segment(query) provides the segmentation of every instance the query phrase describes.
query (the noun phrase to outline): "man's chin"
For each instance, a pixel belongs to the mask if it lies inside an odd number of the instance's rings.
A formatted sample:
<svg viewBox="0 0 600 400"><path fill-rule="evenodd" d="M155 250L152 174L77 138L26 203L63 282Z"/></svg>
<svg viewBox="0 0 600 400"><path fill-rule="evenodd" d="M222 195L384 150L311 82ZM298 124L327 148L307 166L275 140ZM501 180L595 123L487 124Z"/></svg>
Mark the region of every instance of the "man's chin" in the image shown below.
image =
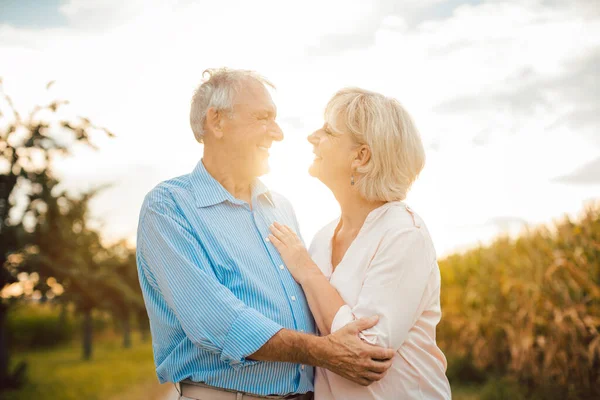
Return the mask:
<svg viewBox="0 0 600 400"><path fill-rule="evenodd" d="M268 163L265 162L263 165L259 166L254 169L255 175L257 177L263 176L267 174L271 171L271 169Z"/></svg>

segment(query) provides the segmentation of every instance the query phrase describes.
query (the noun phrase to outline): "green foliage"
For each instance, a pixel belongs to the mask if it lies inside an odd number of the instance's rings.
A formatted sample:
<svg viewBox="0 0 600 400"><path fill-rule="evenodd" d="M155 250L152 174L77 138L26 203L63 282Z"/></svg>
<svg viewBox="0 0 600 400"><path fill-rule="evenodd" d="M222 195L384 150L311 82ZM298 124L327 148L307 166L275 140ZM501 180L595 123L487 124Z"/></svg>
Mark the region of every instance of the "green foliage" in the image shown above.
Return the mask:
<svg viewBox="0 0 600 400"><path fill-rule="evenodd" d="M54 165L56 160L70 154L75 145L85 145L95 148L90 139L95 130L110 136L114 135L105 129L95 126L86 117L74 116L63 110L68 102L61 100L53 100L46 104L37 106L23 117L14 106L11 98L5 93L0 78L0 292L15 283L19 272L32 272L43 264L23 262L23 253L28 251L39 253L39 249L31 246L33 226L38 223L38 218L48 207L47 199L58 200L66 197L64 193L56 197L52 190L58 182L54 172ZM13 371L9 371L9 351L7 343L7 314L14 301L10 296L0 296L0 389L17 385L22 379L24 368L21 364ZM35 289L40 294L50 289L45 280L41 280ZM47 85L47 89L51 88L52 82Z"/></svg>
<svg viewBox="0 0 600 400"><path fill-rule="evenodd" d="M500 379L492 379L487 382L481 391L480 396L480 400L524 400L528 399L523 390L516 381L505 378Z"/></svg>
<svg viewBox="0 0 600 400"><path fill-rule="evenodd" d="M454 383L467 384L474 383L476 384L485 382L487 378L486 374L480 369L474 365L473 360L466 356L465 356L448 359L448 366L446 374L452 386Z"/></svg>
<svg viewBox="0 0 600 400"><path fill-rule="evenodd" d="M73 339L75 335L75 323L72 317L68 316L61 321L58 307L23 305L19 305L10 311L8 317L8 322L9 342L12 348L19 349L28 349L52 347L66 342Z"/></svg>
<svg viewBox="0 0 600 400"><path fill-rule="evenodd" d="M479 385L471 385L455 384L451 384L452 396L452 400L480 400L480 394L482 387Z"/></svg>

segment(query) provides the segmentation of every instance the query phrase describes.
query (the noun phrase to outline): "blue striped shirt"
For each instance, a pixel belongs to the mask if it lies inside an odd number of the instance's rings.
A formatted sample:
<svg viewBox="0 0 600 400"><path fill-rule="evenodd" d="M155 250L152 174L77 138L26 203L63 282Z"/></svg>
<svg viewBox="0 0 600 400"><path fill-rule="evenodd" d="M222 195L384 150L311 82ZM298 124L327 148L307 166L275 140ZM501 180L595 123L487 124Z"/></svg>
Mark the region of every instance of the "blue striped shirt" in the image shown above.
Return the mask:
<svg viewBox="0 0 600 400"><path fill-rule="evenodd" d="M255 352L282 328L315 334L315 325L302 290L285 267L276 249L267 240L270 224L277 221L299 230L293 209L285 198L269 191L258 178L252 185L252 208L245 202L235 198L208 173L201 160L192 173L163 182L148 193L142 206L138 228L137 247L138 275L150 321L156 371L160 382L178 382L187 378L214 386L263 395L301 393L313 390L313 368L290 363L256 361L245 358Z"/></svg>

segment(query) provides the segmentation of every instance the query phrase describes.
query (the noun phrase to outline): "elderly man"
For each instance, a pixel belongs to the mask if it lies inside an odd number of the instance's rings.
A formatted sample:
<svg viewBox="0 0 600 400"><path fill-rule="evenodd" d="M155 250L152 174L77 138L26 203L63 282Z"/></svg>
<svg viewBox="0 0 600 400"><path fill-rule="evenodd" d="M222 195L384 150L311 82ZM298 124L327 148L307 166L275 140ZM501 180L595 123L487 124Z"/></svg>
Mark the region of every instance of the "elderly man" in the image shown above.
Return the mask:
<svg viewBox="0 0 600 400"><path fill-rule="evenodd" d="M392 350L372 346L358 338L358 332L376 325L377 317L354 322L333 334L321 337L315 335L315 326L303 292L268 239L270 225L276 220L299 230L292 207L286 199L272 192L257 178L268 171L269 150L272 143L283 139L283 134L276 122L276 108L265 85L272 86L267 80L250 71L220 69L206 71L208 78L197 90L193 97L190 116L192 129L197 140L204 144L204 153L193 172L161 183L147 194L139 219L137 257L139 278L150 320L156 369L159 381L177 383L182 398L201 399L251 399L272 396L276 398L309 399L313 389L313 366L324 367L346 378L365 385L381 379L391 364Z"/></svg>

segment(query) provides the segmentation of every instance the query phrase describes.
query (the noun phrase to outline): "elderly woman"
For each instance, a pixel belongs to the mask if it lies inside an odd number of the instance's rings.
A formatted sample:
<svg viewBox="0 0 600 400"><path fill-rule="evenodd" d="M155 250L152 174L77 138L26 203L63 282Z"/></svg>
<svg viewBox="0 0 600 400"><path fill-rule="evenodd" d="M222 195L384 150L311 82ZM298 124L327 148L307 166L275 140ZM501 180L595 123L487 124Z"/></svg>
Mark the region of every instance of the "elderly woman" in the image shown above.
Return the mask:
<svg viewBox="0 0 600 400"><path fill-rule="evenodd" d="M333 193L341 208L341 216L328 224L317 233L308 252L290 228L277 223L272 226L270 240L280 253L293 276L302 286L321 334L330 334L357 318L379 315L379 323L359 335L370 344L396 349L392 366L383 379L373 382L366 380L360 386L324 369L317 369L314 398L319 399L451 399L450 386L445 375L446 359L436 344L436 326L440 319L440 273L432 240L422 219L403 202L410 187L424 166L425 155L420 137L409 115L396 100L363 89L349 88L336 93L326 106L324 126L307 137L314 148L315 158L309 173L324 183Z"/></svg>

